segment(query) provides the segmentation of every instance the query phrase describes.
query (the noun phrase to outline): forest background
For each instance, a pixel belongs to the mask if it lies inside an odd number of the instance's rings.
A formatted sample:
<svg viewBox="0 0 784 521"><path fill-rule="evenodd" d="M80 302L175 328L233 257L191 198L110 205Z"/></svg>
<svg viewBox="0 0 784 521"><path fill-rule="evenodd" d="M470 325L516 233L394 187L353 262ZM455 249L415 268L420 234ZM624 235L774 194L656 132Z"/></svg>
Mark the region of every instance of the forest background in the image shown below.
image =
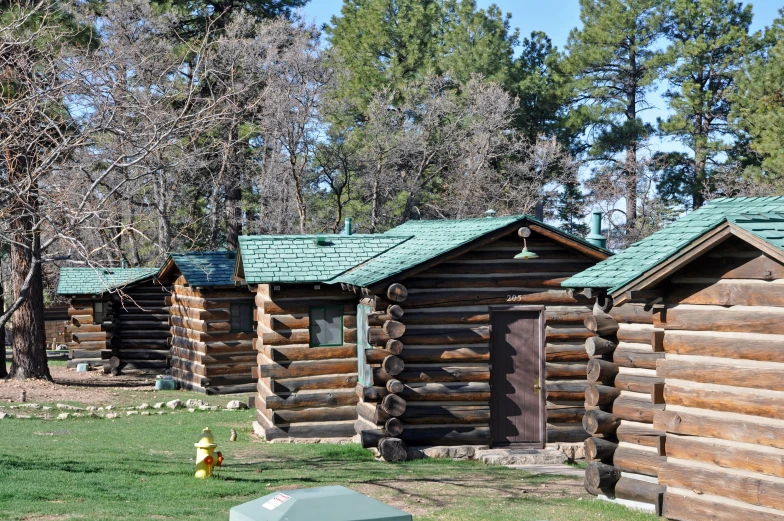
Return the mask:
<svg viewBox="0 0 784 521"><path fill-rule="evenodd" d="M59 266L159 266L172 251L235 249L240 234L336 233L349 216L358 232L381 232L410 219L478 217L491 208L499 215L528 213L541 204L545 219L579 235L586 234L586 213L599 208L612 249L622 249L717 196L784 194L784 12L727 0L582 0L543 6L529 2L514 2L514 18L496 5L468 0L347 0L340 2L296 0L81 0L63 1L0 1L0 145L4 151L0 173L0 240L5 302L0 327L10 320L15 331L13 375L46 377L45 363L27 363L42 338L42 307L51 300ZM543 30L520 32L513 24L529 14L547 17L560 31L558 47Z"/></svg>

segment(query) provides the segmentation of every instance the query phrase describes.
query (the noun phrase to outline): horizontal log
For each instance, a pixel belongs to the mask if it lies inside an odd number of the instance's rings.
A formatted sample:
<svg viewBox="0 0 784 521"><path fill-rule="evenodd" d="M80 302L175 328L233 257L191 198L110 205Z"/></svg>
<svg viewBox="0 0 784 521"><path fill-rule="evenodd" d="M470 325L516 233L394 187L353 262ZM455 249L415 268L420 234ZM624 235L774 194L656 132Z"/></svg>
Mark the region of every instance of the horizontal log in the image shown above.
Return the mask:
<svg viewBox="0 0 784 521"><path fill-rule="evenodd" d="M406 411L407 405L406 401L398 395L394 394L389 394L383 398L381 402L381 407L384 412L391 417L401 416Z"/></svg>
<svg viewBox="0 0 784 521"><path fill-rule="evenodd" d="M723 310L713 309L696 309L692 307L683 309L680 305L662 310L659 320L655 322L656 326L668 330L713 331L750 333L763 334L784 334L784 312L780 312L756 310L751 311L732 309Z"/></svg>
<svg viewBox="0 0 784 521"><path fill-rule="evenodd" d="M665 487L658 484L622 476L615 485L614 493L616 498L625 500L654 505L654 511L657 515L661 515L662 511L662 506Z"/></svg>
<svg viewBox="0 0 784 521"><path fill-rule="evenodd" d="M406 301L408 295L408 291L405 286L399 283L393 283L387 288L386 295L387 299L393 302L401 302Z"/></svg>
<svg viewBox="0 0 784 521"><path fill-rule="evenodd" d="M637 450L624 446L619 446L615 451L613 457L613 465L618 468L623 472L631 473L655 477L658 476L660 470L666 463L666 458L651 452L642 450Z"/></svg>
<svg viewBox="0 0 784 521"><path fill-rule="evenodd" d="M664 390L665 402L669 404L723 412L729 412L778 419L784 419L784 396L759 395L752 392L746 393L713 390L679 386L672 384L666 384Z"/></svg>
<svg viewBox="0 0 784 521"><path fill-rule="evenodd" d="M718 503L712 498L702 498L691 495L682 495L673 490L667 490L664 495L662 514L666 518L684 521L735 521L742 520L765 521L784 521L784 516L741 507L732 504Z"/></svg>
<svg viewBox="0 0 784 521"><path fill-rule="evenodd" d="M640 304L626 303L620 306L616 306L611 309L608 314L616 320L620 324L624 323L629 324L653 324L652 307Z"/></svg>
<svg viewBox="0 0 784 521"><path fill-rule="evenodd" d="M288 439L297 438L350 438L354 436L353 421L307 422L276 426L263 414L258 410L256 414L257 420L264 430L264 436L267 441L284 438Z"/></svg>
<svg viewBox="0 0 784 521"><path fill-rule="evenodd" d="M382 369L373 369L374 382L379 383L385 383L391 379L396 379L404 383L452 382L488 382L490 379L490 373L489 366L450 366L419 368L407 368L395 375L391 375Z"/></svg>
<svg viewBox="0 0 784 521"><path fill-rule="evenodd" d="M670 435L667 440L666 449L669 458L693 461L716 465L724 468L748 471L775 477L784 478L784 453L773 453L757 448L716 443L709 439L684 436Z"/></svg>
<svg viewBox="0 0 784 521"><path fill-rule="evenodd" d="M585 379L587 371L587 366L583 363L574 363L568 364L547 362L545 365L545 373L547 379L561 378L572 379Z"/></svg>
<svg viewBox="0 0 784 521"><path fill-rule="evenodd" d="M557 425L557 426L548 424L546 430L546 443L580 443L590 436L582 427L580 424L570 425Z"/></svg>
<svg viewBox="0 0 784 521"><path fill-rule="evenodd" d="M294 393L305 390L348 389L355 389L357 382L357 374L331 374L329 375L323 375L291 378L277 379L271 381L268 387L272 392L279 393Z"/></svg>
<svg viewBox="0 0 784 521"><path fill-rule="evenodd" d="M410 289L446 289L469 288L507 288L514 287L537 288L561 288L561 283L567 279L569 275L565 273L560 276L556 274L541 274L537 273L529 274L523 273L495 274L491 276L475 277L457 277L453 274L429 273L425 276L408 279L407 284Z"/></svg>
<svg viewBox="0 0 784 521"><path fill-rule="evenodd" d="M585 482L586 488L589 492L596 491L602 491L613 497L615 485L621 476L621 471L615 467L598 462L589 462L586 468L585 475Z"/></svg>
<svg viewBox="0 0 784 521"><path fill-rule="evenodd" d="M600 438L591 437L584 441L585 454L586 460L598 460L608 464L612 464L612 458L615 451L618 447L618 444L611 441Z"/></svg>
<svg viewBox="0 0 784 521"><path fill-rule="evenodd" d="M595 384L591 384L586 387L584 394L585 406L594 407L608 405L613 403L620 395L620 390L610 386L599 385Z"/></svg>
<svg viewBox="0 0 784 521"><path fill-rule="evenodd" d="M585 352L590 356L597 356L612 353L617 347L617 339L613 338L608 338L593 336L585 340Z"/></svg>
<svg viewBox="0 0 784 521"><path fill-rule="evenodd" d="M208 353L212 354L221 353L245 353L251 351L255 351L253 340L238 340L216 341L203 342L182 337L175 334L171 339L171 345L174 346L195 351L201 353Z"/></svg>
<svg viewBox="0 0 784 521"><path fill-rule="evenodd" d="M684 268L679 274L680 278L729 279L753 279L770 281L784 278L784 265L759 251L731 252L724 250L719 254L709 254Z"/></svg>
<svg viewBox="0 0 784 521"><path fill-rule="evenodd" d="M529 291L518 290L517 294L511 295L508 289L478 289L472 290L417 293L409 295L406 304L406 309L413 309L437 306L458 306L507 304L511 302L519 305L526 304L553 305L573 305L587 302L569 290L541 290L533 289Z"/></svg>
<svg viewBox="0 0 784 521"><path fill-rule="evenodd" d="M717 283L708 285L704 284L688 284L680 283L674 286L672 290L668 292L666 300L667 304L685 304L731 306L761 306L784 307L784 295L776 284L735 282L722 281Z"/></svg>
<svg viewBox="0 0 784 521"><path fill-rule="evenodd" d="M656 369L657 361L665 357L665 353L646 352L629 349L618 348L613 353L613 362L621 367L633 368Z"/></svg>
<svg viewBox="0 0 784 521"><path fill-rule="evenodd" d="M350 389L340 390L332 390L320 392L315 391L290 394L285 394L259 395L258 398L263 403L266 408L274 410L283 409L318 408L344 406L355 406L357 402L356 394Z"/></svg>
<svg viewBox="0 0 784 521"><path fill-rule="evenodd" d="M446 427L427 426L419 428L407 428L400 436L405 443L410 446L423 446L442 445L446 446L459 445L485 445L489 444L490 438L490 431L489 427L452 426Z"/></svg>
<svg viewBox="0 0 784 521"><path fill-rule="evenodd" d="M625 420L643 423L653 423L654 412L664 410L665 404L655 404L650 401L640 400L622 396L614 401L612 407L613 414L620 419Z"/></svg>
<svg viewBox="0 0 784 521"><path fill-rule="evenodd" d="M595 358L592 358L587 365L587 380L592 383L603 382L612 382L618 373L619 370L617 365L611 362Z"/></svg>
<svg viewBox="0 0 784 521"><path fill-rule="evenodd" d="M407 425L450 424L485 424L489 423L490 415L490 410L489 406L481 405L474 406L468 405L450 405L446 404L430 405L420 405L413 403L407 405L405 412L398 417Z"/></svg>
<svg viewBox="0 0 784 521"><path fill-rule="evenodd" d="M315 408L294 410L280 409L270 412L271 419L274 425L279 426L304 422L322 422L345 421L354 421L357 417L357 411L356 407L350 406L337 407Z"/></svg>
<svg viewBox="0 0 784 521"><path fill-rule="evenodd" d="M780 510L784 519L784 511L780 509L784 506L784 483L767 479L742 475L725 470L712 469L688 465L678 462L670 462L660 471L659 482L665 486L690 490L698 494L707 494L714 495L743 502L748 504ZM747 519L758 519L754 516Z"/></svg>
<svg viewBox="0 0 784 521"><path fill-rule="evenodd" d="M489 342L490 336L489 327L479 327L465 330L429 330L425 331L421 330L414 331L410 330L399 339L406 345L438 345L484 343Z"/></svg>
<svg viewBox="0 0 784 521"><path fill-rule="evenodd" d="M172 305L169 309L171 315L205 321L212 320L230 320L231 314L228 309L223 309L207 310L189 306Z"/></svg>
<svg viewBox="0 0 784 521"><path fill-rule="evenodd" d="M656 386L663 385L665 379L656 377L641 376L624 374L618 374L614 379L614 387L620 390L646 394L652 394L656 392Z"/></svg>
<svg viewBox="0 0 784 521"><path fill-rule="evenodd" d="M357 384L355 388L355 393L358 398L363 401L376 403L381 401L384 397L391 393L387 389L386 387L372 386L366 386L362 384Z"/></svg>
<svg viewBox="0 0 784 521"><path fill-rule="evenodd" d="M456 363L463 362L487 362L490 358L490 352L489 348L484 346L466 347L448 347L443 347L405 349L398 355L406 364L421 363L437 363L441 362L445 363L450 362Z"/></svg>
<svg viewBox="0 0 784 521"><path fill-rule="evenodd" d="M521 263L510 258L510 262L476 262L470 263L462 261L445 262L438 265L438 274L502 274L519 273L524 274L551 273L556 269L560 272L577 273L591 267L595 262L585 259L571 259L560 261L554 264L551 259L543 259L547 262L531 260Z"/></svg>
<svg viewBox="0 0 784 521"><path fill-rule="evenodd" d="M585 407L577 407L562 406L558 407L548 407L547 412L547 423L577 423L581 424L582 419L585 413Z"/></svg>
<svg viewBox="0 0 784 521"><path fill-rule="evenodd" d="M356 413L358 417L374 425L378 425L383 423L391 417L388 413L386 413L380 405L361 401L356 404Z"/></svg>
<svg viewBox="0 0 784 521"><path fill-rule="evenodd" d="M208 321L172 315L169 319L169 323L174 326L205 332L227 332L231 331L231 324L226 321Z"/></svg>
<svg viewBox="0 0 784 521"><path fill-rule="evenodd" d="M545 338L547 343L570 342L579 342L584 340L593 336L593 333L586 329L581 327L555 327L548 325L545 331Z"/></svg>
<svg viewBox="0 0 784 521"><path fill-rule="evenodd" d="M660 456L664 454L664 441L667 434L662 430L657 430L645 427L626 424L622 424L616 431L616 437L619 442L624 442L637 445L656 448Z"/></svg>
<svg viewBox="0 0 784 521"><path fill-rule="evenodd" d="M107 337L107 332L104 331L100 332L84 332L72 333L72 338L74 342L106 341Z"/></svg>
<svg viewBox="0 0 784 521"><path fill-rule="evenodd" d="M583 344L546 344L545 348L546 352L546 362L567 362L588 361L589 357ZM489 349L488 351L488 360L489 358Z"/></svg>
<svg viewBox="0 0 784 521"><path fill-rule="evenodd" d="M77 342L72 345L78 345L80 349L97 350L106 349L109 343L105 341L90 341L88 342Z"/></svg>
<svg viewBox="0 0 784 521"><path fill-rule="evenodd" d="M400 395L403 398L408 401L489 401L490 397L490 387L488 383L470 382L463 382L459 383L439 383L417 384L408 385Z"/></svg>
<svg viewBox="0 0 784 521"><path fill-rule="evenodd" d="M784 448L784 426L755 422L750 418L741 420L732 418L671 411L666 410L656 412L654 418L654 429L677 434L708 437L778 448Z"/></svg>
<svg viewBox="0 0 784 521"><path fill-rule="evenodd" d="M264 363L259 365L259 376L262 378L287 378L333 374L355 373L357 370L357 358L351 359L323 360L315 360L283 362L274 362L270 359Z"/></svg>
<svg viewBox="0 0 784 521"><path fill-rule="evenodd" d="M253 341L257 334L253 332L223 332L205 333L175 326L171 326L171 335L178 336L199 342L205 342L209 343L216 342L231 342L241 340Z"/></svg>
<svg viewBox="0 0 784 521"><path fill-rule="evenodd" d="M614 433L620 424L620 420L610 413L599 410L587 410L582 420L582 425L588 434L593 435L610 435Z"/></svg>
<svg viewBox="0 0 784 521"><path fill-rule="evenodd" d="M252 363L256 362L258 354L254 351L239 353L234 353L222 354L218 353L210 355L204 354L194 351L172 346L170 351L152 351L155 352L161 352L170 353L173 358L178 358L198 362L202 364ZM137 351L142 353L142 350Z"/></svg>
<svg viewBox="0 0 784 521"><path fill-rule="evenodd" d="M784 391L784 369L760 367L740 367L723 364L715 364L699 362L691 362L680 360L662 360L657 361L657 376L667 379L687 380L695 382L771 390Z"/></svg>
<svg viewBox="0 0 784 521"><path fill-rule="evenodd" d="M689 334L676 331L667 331L663 340L664 352L685 355L698 355L723 358L778 362L784 362L784 349L781 349L781 341L747 337L742 339L717 335L709 333L695 334Z"/></svg>
<svg viewBox="0 0 784 521"><path fill-rule="evenodd" d="M335 347L324 347L312 348L308 346L271 346L263 345L257 350L262 354L271 360L277 362L311 360L340 359L356 359L356 344L346 344L346 345Z"/></svg>
<svg viewBox="0 0 784 521"><path fill-rule="evenodd" d="M615 335L619 328L618 322L609 315L605 314L592 314L585 318L584 324L587 329L597 335L605 337Z"/></svg>
<svg viewBox="0 0 784 521"><path fill-rule="evenodd" d="M588 387L588 383L583 381L575 381L573 382L559 382L555 383L551 382L546 382L546 398L550 401L579 401L584 400L586 391Z"/></svg>

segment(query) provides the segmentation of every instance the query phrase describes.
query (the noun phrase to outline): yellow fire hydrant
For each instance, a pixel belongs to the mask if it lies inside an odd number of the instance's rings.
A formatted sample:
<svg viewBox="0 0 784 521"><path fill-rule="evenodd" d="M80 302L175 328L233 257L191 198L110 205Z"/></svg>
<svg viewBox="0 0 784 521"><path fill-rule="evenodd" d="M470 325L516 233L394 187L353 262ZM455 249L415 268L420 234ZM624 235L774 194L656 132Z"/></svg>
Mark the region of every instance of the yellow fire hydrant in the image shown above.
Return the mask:
<svg viewBox="0 0 784 521"><path fill-rule="evenodd" d="M222 465L223 459L221 452L214 452L217 445L214 440L214 436L208 427L202 431L199 441L193 445L197 448L196 463L196 470L195 477L202 479L212 476L214 467Z"/></svg>

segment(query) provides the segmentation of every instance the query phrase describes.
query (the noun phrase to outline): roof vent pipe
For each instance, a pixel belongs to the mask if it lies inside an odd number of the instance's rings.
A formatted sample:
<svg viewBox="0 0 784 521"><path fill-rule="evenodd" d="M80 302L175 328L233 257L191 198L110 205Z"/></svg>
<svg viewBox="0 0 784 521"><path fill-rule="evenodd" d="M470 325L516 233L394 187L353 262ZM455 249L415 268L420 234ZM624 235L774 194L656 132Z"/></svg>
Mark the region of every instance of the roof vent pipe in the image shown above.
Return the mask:
<svg viewBox="0 0 784 521"><path fill-rule="evenodd" d="M352 235L352 219L351 217L347 217L346 219L345 217L345 226L344 230L343 235L348 236Z"/></svg>
<svg viewBox="0 0 784 521"><path fill-rule="evenodd" d="M125 258L122 258L121 261L121 268L125 269L126 267L127 269L127 263Z"/></svg>
<svg viewBox="0 0 784 521"><path fill-rule="evenodd" d="M496 211L492 209L488 209L484 214L486 218L495 218L496 214Z"/></svg>
<svg viewBox="0 0 784 521"><path fill-rule="evenodd" d="M538 221L543 222L544 220L544 206L543 202L538 202L535 206L535 210L534 216Z"/></svg>
<svg viewBox="0 0 784 521"><path fill-rule="evenodd" d="M592 217L591 232L586 238L586 240L594 245L602 248L606 248L606 239L601 233L601 227L602 211L592 211Z"/></svg>

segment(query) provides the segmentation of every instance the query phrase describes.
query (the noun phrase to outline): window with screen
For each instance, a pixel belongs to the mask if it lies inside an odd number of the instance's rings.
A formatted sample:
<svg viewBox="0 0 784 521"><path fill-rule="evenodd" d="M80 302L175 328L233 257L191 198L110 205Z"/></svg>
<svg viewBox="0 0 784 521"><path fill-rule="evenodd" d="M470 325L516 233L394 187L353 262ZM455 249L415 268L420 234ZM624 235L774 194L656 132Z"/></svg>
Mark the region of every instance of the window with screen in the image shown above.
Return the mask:
<svg viewBox="0 0 784 521"><path fill-rule="evenodd" d="M254 305L249 303L250 304L231 304L231 332L253 332L253 309Z"/></svg>
<svg viewBox="0 0 784 521"><path fill-rule="evenodd" d="M319 307L311 307L309 316L310 330L310 343L311 347L329 346L338 346L343 344L343 310L342 306L321 306Z"/></svg>
<svg viewBox="0 0 784 521"><path fill-rule="evenodd" d="M94 316L93 323L96 324L102 324L104 320L105 310L105 302L94 302L94 313L93 318Z"/></svg>

